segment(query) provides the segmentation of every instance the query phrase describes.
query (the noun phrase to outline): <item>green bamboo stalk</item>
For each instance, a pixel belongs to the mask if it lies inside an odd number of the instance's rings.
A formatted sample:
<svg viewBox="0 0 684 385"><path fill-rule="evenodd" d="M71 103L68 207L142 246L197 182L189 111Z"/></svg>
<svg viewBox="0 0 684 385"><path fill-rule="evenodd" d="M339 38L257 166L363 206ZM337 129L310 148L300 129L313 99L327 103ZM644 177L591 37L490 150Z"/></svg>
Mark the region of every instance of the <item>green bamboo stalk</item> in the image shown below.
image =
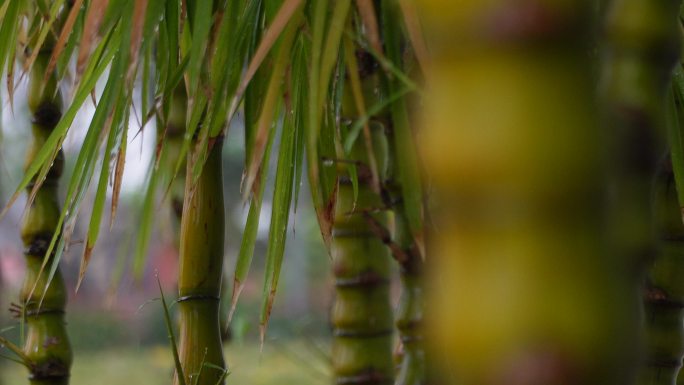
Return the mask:
<svg viewBox="0 0 684 385"><path fill-rule="evenodd" d="M223 382L224 372L215 368L225 368L223 356L219 317L224 241L224 208L222 182L222 164L221 159L222 137L217 137L211 144L206 162L196 185L192 185L191 178L186 178L181 226L179 277L178 283L179 291L178 305L180 332L179 341L179 353L186 384L213 385ZM188 160L187 173L192 172L192 162L190 156ZM174 384L180 384L177 372Z"/></svg>
<svg viewBox="0 0 684 385"><path fill-rule="evenodd" d="M615 152L614 183L616 192L613 203L620 218L613 227L622 243L620 253L627 257L627 261L640 270L654 255L654 237L651 199L653 187L652 178L656 171L657 159L664 149L666 92L672 78L672 70L680 54L680 37L679 12L682 1L613 0L606 10L606 54L602 86L606 105L608 124L613 128ZM674 345L681 345L682 324L681 310L667 305L669 293L660 288L677 287L677 265L667 251L659 250L648 272L643 296L645 304L644 313L645 359L638 377L637 384L674 385L681 365L682 348L673 350ZM665 212L659 207L658 227L662 228L667 217L662 217ZM673 271L664 274L663 267L673 267ZM661 233L667 234L672 227L666 227ZM659 200L665 200L661 190ZM673 326L680 322L679 330ZM658 201L657 206L666 205Z"/></svg>
<svg viewBox="0 0 684 385"><path fill-rule="evenodd" d="M426 383L425 372L425 355L423 347L423 297L422 268L423 263L420 257L403 210L402 204L397 204L394 208L394 228L393 241L402 251L405 259L400 260L402 292L397 312L397 318L396 323L403 349L400 368L394 385L418 385Z"/></svg>
<svg viewBox="0 0 684 385"><path fill-rule="evenodd" d="M656 225L659 241L655 260L649 271L645 296L645 329L647 344L647 363L640 374L638 384L675 385L677 381L677 375L680 370L684 356L684 329L682 325L684 318L682 303L684 303L684 282L681 278L684 273L684 254L682 250L682 240L684 240L684 227L682 223L672 169L668 160L668 168L657 177L655 188L655 205Z"/></svg>
<svg viewBox="0 0 684 385"><path fill-rule="evenodd" d="M368 151L364 140L359 139L343 162L338 163L337 199L335 204L331 251L336 287L336 296L332 311L333 337L332 356L334 376L337 384L392 384L394 375L392 356L392 329L393 319L389 296L390 269L391 265L389 250L373 228L373 224L387 225L387 214L381 196L373 190ZM387 143L381 126L376 125L371 136L376 165L381 179L386 176L387 160ZM351 121L358 119L358 112L353 105L350 85L345 87L345 98L342 105L342 118ZM377 75L371 72L363 82L365 95L370 95L377 84ZM354 191L355 175L358 182L357 199Z"/></svg>
<svg viewBox="0 0 684 385"><path fill-rule="evenodd" d="M30 383L34 385L57 385L68 384L72 359L72 353L65 326L64 312L67 299L65 284L60 271L56 272L54 278L49 282L47 273L40 274L44 258L54 258L54 253L46 257L47 248L54 233L61 231L56 224L60 215L58 199L58 181L62 173L64 161L61 149L25 217L21 227L21 236L26 247L27 273L20 295L25 323L26 340L23 349L29 359ZM57 81L54 73L45 84L43 80L51 53L51 47L46 42L31 69L28 96L28 104L32 117L33 141L27 155L26 165L30 163L36 153L42 146L61 117L62 103ZM33 187L32 182L26 189L30 193Z"/></svg>
<svg viewBox="0 0 684 385"><path fill-rule="evenodd" d="M187 114L187 94L182 84L176 88L173 95L165 132L161 133L164 135L165 159L168 176L172 178L183 143ZM185 172L180 171L170 183L169 190L169 195L171 206L173 213L173 229L175 237L175 243L178 247L180 243L180 230L182 218L184 190L185 188ZM220 322L222 333L222 340L227 341L230 337L227 321L227 313L226 304L222 300L219 312L220 316ZM221 295L222 299L226 294L227 286L222 285Z"/></svg>
<svg viewBox="0 0 684 385"><path fill-rule="evenodd" d="M436 208L432 214L438 230L429 238L430 264L426 304L427 353L438 377L446 384L508 385L515 384L632 384L637 351L638 302L636 278L612 245L605 202L606 136L599 128L589 45L594 25L594 1L416 0L434 56L430 66L420 141L425 169L433 189Z"/></svg>

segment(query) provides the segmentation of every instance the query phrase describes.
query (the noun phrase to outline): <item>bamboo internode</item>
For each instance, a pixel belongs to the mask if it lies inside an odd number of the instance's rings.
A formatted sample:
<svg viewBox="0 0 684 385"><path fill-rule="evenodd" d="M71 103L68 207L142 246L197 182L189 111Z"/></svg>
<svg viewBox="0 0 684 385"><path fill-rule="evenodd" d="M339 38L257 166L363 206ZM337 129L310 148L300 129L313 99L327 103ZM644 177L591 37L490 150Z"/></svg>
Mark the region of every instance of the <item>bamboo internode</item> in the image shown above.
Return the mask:
<svg viewBox="0 0 684 385"><path fill-rule="evenodd" d="M219 368L225 368L219 321L219 307L223 261L224 233L224 209L221 154L222 148L222 138L217 138L210 150L197 184L193 186L191 177L186 177L186 185L181 226L179 273L178 287L180 291L178 300L180 333L179 344L179 355L186 384L213 385L221 382L225 375ZM188 161L187 175L192 175L192 162ZM179 384L177 372L174 384Z"/></svg>

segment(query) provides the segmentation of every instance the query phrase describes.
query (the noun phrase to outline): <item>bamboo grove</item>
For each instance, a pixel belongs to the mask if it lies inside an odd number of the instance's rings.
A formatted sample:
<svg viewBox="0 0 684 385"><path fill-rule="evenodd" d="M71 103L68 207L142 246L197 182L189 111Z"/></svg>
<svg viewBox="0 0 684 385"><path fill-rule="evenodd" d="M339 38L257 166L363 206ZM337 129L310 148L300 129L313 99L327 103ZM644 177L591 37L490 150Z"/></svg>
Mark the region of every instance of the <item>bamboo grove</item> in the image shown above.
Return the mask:
<svg viewBox="0 0 684 385"><path fill-rule="evenodd" d="M27 82L32 139L23 176L0 216L24 193L28 203L20 235L25 245L27 275L13 311L25 334L20 344L0 336L0 345L27 367L31 384L68 384L73 356L65 326L68 292L81 286L105 221L114 224L125 172L130 120L155 136L156 151L148 169L129 268L135 277L143 277L157 208L172 207L179 253L175 319L162 295L174 362L174 385L212 385L229 382L230 357L223 357L222 316L230 323L256 256L264 261L262 300L258 324L263 345L279 284L293 211L304 198L311 202L331 266L331 381L340 384L464 384L475 385L676 384L683 358L684 188L684 83L681 2L676 0L335 0L0 0L0 68L7 81L6 105L13 109L17 85ZM239 184L248 213L235 266L224 266L226 230L223 183ZM66 174L61 148L81 107L92 99L95 109L71 171ZM245 164L242 181L224 181L222 150L233 129L244 126ZM78 282L65 282L59 264L72 243L77 221L87 221ZM256 255L257 233L267 191L273 191L265 255ZM396 301L390 288L395 280L401 292ZM230 309L219 306L228 292ZM234 280L223 282L225 270Z"/></svg>

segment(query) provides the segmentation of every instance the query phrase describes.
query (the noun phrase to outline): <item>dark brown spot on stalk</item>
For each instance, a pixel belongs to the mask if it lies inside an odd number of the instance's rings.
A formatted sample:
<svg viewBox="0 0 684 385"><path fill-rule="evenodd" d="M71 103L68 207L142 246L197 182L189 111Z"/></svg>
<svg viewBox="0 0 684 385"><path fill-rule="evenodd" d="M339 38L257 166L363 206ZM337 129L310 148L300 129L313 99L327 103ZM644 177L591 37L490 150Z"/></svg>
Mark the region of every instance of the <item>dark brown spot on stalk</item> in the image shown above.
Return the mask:
<svg viewBox="0 0 684 385"><path fill-rule="evenodd" d="M48 102L40 104L33 115L32 123L43 127L51 129L55 127L61 118L61 112L58 106L53 103Z"/></svg>
<svg viewBox="0 0 684 385"><path fill-rule="evenodd" d="M389 280L381 275L374 271L367 271L353 277L343 278L337 278L334 284L338 287L370 287L380 285L384 285L389 284ZM341 275L342 269L338 267L335 267L335 275Z"/></svg>
<svg viewBox="0 0 684 385"><path fill-rule="evenodd" d="M573 27L572 17L560 12L538 0L504 2L502 6L488 14L483 24L484 31L480 34L491 40L505 42L518 41L522 42L529 41L546 40L555 36L569 34Z"/></svg>
<svg viewBox="0 0 684 385"><path fill-rule="evenodd" d="M58 379L62 378L69 377L69 369L68 365L56 359L50 359L46 361L41 363L35 364L30 368L30 374L29 378L32 380L43 380Z"/></svg>
<svg viewBox="0 0 684 385"><path fill-rule="evenodd" d="M356 375L352 376L338 376L336 380L336 385L371 385L390 384L392 383L392 379L382 372L372 368L370 368L363 371Z"/></svg>
<svg viewBox="0 0 684 385"><path fill-rule="evenodd" d="M184 295L186 296L177 297L179 298L175 301L177 302L198 301L220 301L220 299L218 296L208 295Z"/></svg>
<svg viewBox="0 0 684 385"><path fill-rule="evenodd" d="M359 77L362 79L369 77L376 73L380 67L378 62L373 55L364 49L357 49L355 52L359 74Z"/></svg>
<svg viewBox="0 0 684 385"><path fill-rule="evenodd" d="M53 235L41 234L38 235L34 236L30 243L26 247L24 254L28 256L34 256L43 257L46 253L49 247Z"/></svg>
<svg viewBox="0 0 684 385"><path fill-rule="evenodd" d="M581 380L580 372L571 358L557 351L544 349L536 350L521 351L512 356L495 376L493 384L522 385L562 385L586 383Z"/></svg>
<svg viewBox="0 0 684 385"><path fill-rule="evenodd" d="M43 346L44 348L48 348L51 346L56 346L60 344L60 339L57 337L52 336L45 339L44 343L43 341Z"/></svg>
<svg viewBox="0 0 684 385"><path fill-rule="evenodd" d="M647 284L645 289L644 298L647 306L653 306L662 307L673 308L677 309L684 308L684 304L683 302L673 299L667 291L661 288L651 284Z"/></svg>
<svg viewBox="0 0 684 385"><path fill-rule="evenodd" d="M36 317L45 314L63 314L66 312L62 309L58 309L48 308L41 306L40 307L38 302L31 302L26 306L25 313L26 317Z"/></svg>

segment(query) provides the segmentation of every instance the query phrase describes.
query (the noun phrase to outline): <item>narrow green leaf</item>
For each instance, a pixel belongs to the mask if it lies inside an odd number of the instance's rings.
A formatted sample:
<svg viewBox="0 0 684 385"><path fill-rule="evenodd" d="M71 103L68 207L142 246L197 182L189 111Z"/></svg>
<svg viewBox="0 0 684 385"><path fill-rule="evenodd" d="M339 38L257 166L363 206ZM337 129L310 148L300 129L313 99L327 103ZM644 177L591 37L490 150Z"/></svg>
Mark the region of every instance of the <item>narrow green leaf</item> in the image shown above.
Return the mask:
<svg viewBox="0 0 684 385"><path fill-rule="evenodd" d="M260 323L260 337L263 346L266 330L277 288L283 260L292 197L294 169L294 152L296 133L295 125L290 113L283 124L274 188L273 203L269 233L269 240L267 249Z"/></svg>
<svg viewBox="0 0 684 385"><path fill-rule="evenodd" d="M168 337L170 341L173 355L177 378L180 385L186 385L182 367L178 352L178 349L175 336L173 330L173 325L165 297L157 274L157 282L160 293L164 314L165 324L167 329Z"/></svg>
<svg viewBox="0 0 684 385"><path fill-rule="evenodd" d="M269 136L267 147L259 173L260 177L257 191L252 197L247 220L245 225L239 253L236 261L231 302L228 318L228 323L230 323L250 269L254 253L264 192L269 172L269 162L275 130L271 130Z"/></svg>
<svg viewBox="0 0 684 385"><path fill-rule="evenodd" d="M76 287L77 292L83 280L91 255L99 234L102 216L104 209L109 178L111 155L115 149L117 130L111 128L111 124L105 124L105 129L109 129L108 138L104 154L95 198L91 212L90 222L80 268L78 281ZM121 110L120 103L114 110ZM114 121L114 115L110 118Z"/></svg>
<svg viewBox="0 0 684 385"><path fill-rule="evenodd" d="M246 167L247 169L245 175L246 181L243 187L243 200L249 195L262 159L268 138L268 130L272 127L277 105L281 99L282 91L282 85L287 65L289 64L295 35L301 19L301 13L294 15L283 34L274 63L269 84L267 88L260 115L257 124L254 145L252 152L252 158L248 160Z"/></svg>

